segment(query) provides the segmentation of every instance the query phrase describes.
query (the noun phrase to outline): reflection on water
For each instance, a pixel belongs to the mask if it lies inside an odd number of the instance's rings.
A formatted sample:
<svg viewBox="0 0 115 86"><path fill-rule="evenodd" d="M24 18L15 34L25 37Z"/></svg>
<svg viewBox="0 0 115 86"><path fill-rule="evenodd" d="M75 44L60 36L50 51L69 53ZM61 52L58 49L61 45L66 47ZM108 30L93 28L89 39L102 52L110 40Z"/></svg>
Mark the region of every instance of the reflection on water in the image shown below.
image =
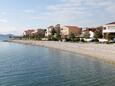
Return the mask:
<svg viewBox="0 0 115 86"><path fill-rule="evenodd" d="M64 51L60 51L55 49L44 48L42 47L38 47L26 45L21 45L17 44L7 43L0 42L0 86L115 86L115 65L113 65L99 61L95 59L87 58L84 56L77 54L69 53Z"/></svg>

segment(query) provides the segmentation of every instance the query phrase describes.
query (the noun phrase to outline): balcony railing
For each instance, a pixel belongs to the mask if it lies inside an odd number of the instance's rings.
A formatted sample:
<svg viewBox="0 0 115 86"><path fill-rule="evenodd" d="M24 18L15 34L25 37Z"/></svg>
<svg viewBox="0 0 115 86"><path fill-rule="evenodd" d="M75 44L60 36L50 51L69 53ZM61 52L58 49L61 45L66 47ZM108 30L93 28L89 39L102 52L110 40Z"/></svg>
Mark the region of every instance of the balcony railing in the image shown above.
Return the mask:
<svg viewBox="0 0 115 86"><path fill-rule="evenodd" d="M115 29L105 29L107 30L103 30L103 33L115 33Z"/></svg>

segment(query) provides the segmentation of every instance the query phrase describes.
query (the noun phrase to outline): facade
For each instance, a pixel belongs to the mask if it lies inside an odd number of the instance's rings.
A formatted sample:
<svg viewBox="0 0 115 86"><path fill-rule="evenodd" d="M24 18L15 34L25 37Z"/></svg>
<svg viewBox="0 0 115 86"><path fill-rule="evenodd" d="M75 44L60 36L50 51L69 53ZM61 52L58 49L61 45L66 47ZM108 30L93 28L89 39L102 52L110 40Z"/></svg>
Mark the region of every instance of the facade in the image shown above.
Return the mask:
<svg viewBox="0 0 115 86"><path fill-rule="evenodd" d="M35 31L36 30L30 29L25 31L24 31L23 35L27 36L31 36Z"/></svg>
<svg viewBox="0 0 115 86"><path fill-rule="evenodd" d="M56 35L62 35L60 33L61 29L61 25L59 24L55 25L55 29L54 27L56 33L58 34Z"/></svg>
<svg viewBox="0 0 115 86"><path fill-rule="evenodd" d="M45 29L37 29L37 34L40 35L45 36Z"/></svg>
<svg viewBox="0 0 115 86"><path fill-rule="evenodd" d="M45 34L45 30L43 29L39 29L33 30L35 29L31 29L24 31L23 35L28 36L39 35L37 36L41 35L44 36Z"/></svg>
<svg viewBox="0 0 115 86"><path fill-rule="evenodd" d="M94 38L94 34L96 30L96 28L85 28L81 30L83 31L82 32L81 37L84 37L84 34L87 34L85 33L89 34L89 38Z"/></svg>
<svg viewBox="0 0 115 86"><path fill-rule="evenodd" d="M94 38L94 32L93 31L89 31L90 37L90 38Z"/></svg>
<svg viewBox="0 0 115 86"><path fill-rule="evenodd" d="M54 28L54 26L49 26L46 31L45 34L46 37L50 35L51 35L51 33Z"/></svg>
<svg viewBox="0 0 115 86"><path fill-rule="evenodd" d="M115 22L111 22L113 23L109 23L103 26L104 27L102 33L103 31L103 34L104 38L108 39L110 35L112 39L115 38Z"/></svg>
<svg viewBox="0 0 115 86"><path fill-rule="evenodd" d="M61 29L61 34L62 38L65 37L69 36L72 32L75 36L80 36L82 30L80 30L82 29L76 26L63 26Z"/></svg>
<svg viewBox="0 0 115 86"><path fill-rule="evenodd" d="M95 33L96 29L97 28L88 28L90 36L90 38L94 38Z"/></svg>
<svg viewBox="0 0 115 86"><path fill-rule="evenodd" d="M46 31L45 34L46 37L50 35L52 35L52 31L55 33L57 33L57 35L60 35L60 24L58 24L54 26L49 26ZM53 33L53 35L54 35L54 34Z"/></svg>

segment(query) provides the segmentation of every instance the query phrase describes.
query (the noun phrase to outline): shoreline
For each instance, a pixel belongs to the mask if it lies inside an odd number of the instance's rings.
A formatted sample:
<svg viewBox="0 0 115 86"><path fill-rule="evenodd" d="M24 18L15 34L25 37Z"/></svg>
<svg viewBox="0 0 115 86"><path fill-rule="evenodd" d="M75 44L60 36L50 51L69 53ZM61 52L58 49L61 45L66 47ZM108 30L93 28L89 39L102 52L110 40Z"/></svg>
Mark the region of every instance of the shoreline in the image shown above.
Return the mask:
<svg viewBox="0 0 115 86"><path fill-rule="evenodd" d="M85 56L86 55L92 58L93 58L105 61L105 62L114 63L115 63L115 44L102 44L86 43L73 43L65 42L49 41L42 41L26 40L10 40L6 42L9 42L23 44L33 45L38 46L44 47L53 48L60 50L71 52L78 54L81 54Z"/></svg>

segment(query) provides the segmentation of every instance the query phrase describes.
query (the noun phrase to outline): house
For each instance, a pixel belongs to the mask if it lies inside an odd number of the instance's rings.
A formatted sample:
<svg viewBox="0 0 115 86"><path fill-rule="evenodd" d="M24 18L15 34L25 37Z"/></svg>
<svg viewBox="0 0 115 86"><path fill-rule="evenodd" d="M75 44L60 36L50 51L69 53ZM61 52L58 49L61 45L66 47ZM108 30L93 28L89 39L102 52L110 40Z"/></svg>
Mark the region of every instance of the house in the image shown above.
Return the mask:
<svg viewBox="0 0 115 86"><path fill-rule="evenodd" d="M105 39L113 39L111 40L115 39L115 22L111 22L113 23L109 23L103 26L103 31L102 32Z"/></svg>
<svg viewBox="0 0 115 86"><path fill-rule="evenodd" d="M32 29L27 29L29 30L24 31L23 35L28 36L30 36L36 31Z"/></svg>
<svg viewBox="0 0 115 86"><path fill-rule="evenodd" d="M58 36L59 34L60 36L60 24L58 24L54 26L49 26L46 31L45 34L46 37L50 35L56 35L55 34L56 32ZM53 33L53 34L52 34L52 33Z"/></svg>
<svg viewBox="0 0 115 86"><path fill-rule="evenodd" d="M87 38L94 38L94 33L95 35L96 28L86 28L82 29L82 32L81 37L85 36L83 35L85 34L89 34L89 37Z"/></svg>
<svg viewBox="0 0 115 86"><path fill-rule="evenodd" d="M56 35L62 35L60 33L61 29L61 25L59 24L55 25L55 29L54 27L56 33L58 34Z"/></svg>
<svg viewBox="0 0 115 86"><path fill-rule="evenodd" d="M76 26L62 26L61 29L61 34L62 38L68 37L72 32L74 35L79 37L81 33L82 30L80 30L82 29Z"/></svg>
<svg viewBox="0 0 115 86"><path fill-rule="evenodd" d="M46 31L45 34L46 37L52 34L52 30L54 29L54 26L49 26Z"/></svg>
<svg viewBox="0 0 115 86"><path fill-rule="evenodd" d="M44 37L45 35L45 29L37 29L36 35L37 34L39 36Z"/></svg>
<svg viewBox="0 0 115 86"><path fill-rule="evenodd" d="M89 28L88 31L89 29L90 38L94 38L95 32L97 28Z"/></svg>
<svg viewBox="0 0 115 86"><path fill-rule="evenodd" d="M44 36L45 34L45 30L43 29L34 29L36 30L32 29L31 29L24 31L23 35L26 36L34 36L35 35L40 36Z"/></svg>

